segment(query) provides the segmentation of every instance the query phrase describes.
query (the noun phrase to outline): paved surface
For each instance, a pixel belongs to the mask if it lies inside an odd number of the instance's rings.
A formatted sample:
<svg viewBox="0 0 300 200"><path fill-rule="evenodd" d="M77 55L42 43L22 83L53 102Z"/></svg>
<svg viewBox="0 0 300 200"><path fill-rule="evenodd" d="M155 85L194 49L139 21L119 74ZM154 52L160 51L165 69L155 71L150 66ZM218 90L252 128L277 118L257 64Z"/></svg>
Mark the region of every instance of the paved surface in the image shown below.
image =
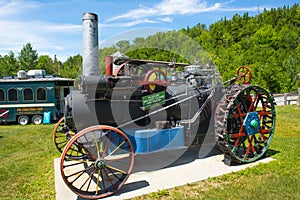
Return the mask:
<svg viewBox="0 0 300 200"><path fill-rule="evenodd" d="M256 162L242 165L230 166L225 165L222 161L224 156L215 150L211 151L209 155L203 158L199 158L199 149L190 150L182 149L180 150L143 155L136 155L135 161L133 174L129 178L124 186L113 196L104 199L127 199L164 189L167 189L207 179L210 177L214 177L229 173L238 171L258 164L272 161L273 159L269 157L269 158L262 159ZM64 183L61 177L59 167L60 159L58 158L54 160L55 176L56 200L69 200L82 199L73 193ZM168 165L169 160L176 159L176 161ZM182 156L178 159L175 157L182 154ZM168 164L166 168L162 166ZM163 163L160 165L156 163Z"/></svg>

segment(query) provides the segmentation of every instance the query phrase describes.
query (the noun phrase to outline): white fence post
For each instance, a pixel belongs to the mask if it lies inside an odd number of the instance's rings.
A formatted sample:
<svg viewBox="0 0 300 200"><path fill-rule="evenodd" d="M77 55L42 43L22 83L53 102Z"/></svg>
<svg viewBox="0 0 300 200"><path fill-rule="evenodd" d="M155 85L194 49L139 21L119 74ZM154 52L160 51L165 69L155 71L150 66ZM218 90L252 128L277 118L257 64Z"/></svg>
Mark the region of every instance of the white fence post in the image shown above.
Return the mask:
<svg viewBox="0 0 300 200"><path fill-rule="evenodd" d="M284 93L284 97L283 95L284 101L284 105L287 105L287 93Z"/></svg>
<svg viewBox="0 0 300 200"><path fill-rule="evenodd" d="M300 87L298 87L298 106L300 106ZM300 82L300 81L299 80L299 82Z"/></svg>

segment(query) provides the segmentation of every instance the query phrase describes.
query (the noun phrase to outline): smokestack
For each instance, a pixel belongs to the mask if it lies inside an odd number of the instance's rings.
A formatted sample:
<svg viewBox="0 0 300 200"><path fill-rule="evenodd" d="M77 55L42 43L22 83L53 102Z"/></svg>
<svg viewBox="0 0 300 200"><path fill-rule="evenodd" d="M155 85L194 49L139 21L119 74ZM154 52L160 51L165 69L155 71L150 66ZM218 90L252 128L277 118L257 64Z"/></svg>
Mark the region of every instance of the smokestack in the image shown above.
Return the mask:
<svg viewBox="0 0 300 200"><path fill-rule="evenodd" d="M92 13L84 13L83 16L82 20L83 32L83 66L82 70L83 76L99 76L99 61L98 48L99 50L98 41L98 17L96 14Z"/></svg>

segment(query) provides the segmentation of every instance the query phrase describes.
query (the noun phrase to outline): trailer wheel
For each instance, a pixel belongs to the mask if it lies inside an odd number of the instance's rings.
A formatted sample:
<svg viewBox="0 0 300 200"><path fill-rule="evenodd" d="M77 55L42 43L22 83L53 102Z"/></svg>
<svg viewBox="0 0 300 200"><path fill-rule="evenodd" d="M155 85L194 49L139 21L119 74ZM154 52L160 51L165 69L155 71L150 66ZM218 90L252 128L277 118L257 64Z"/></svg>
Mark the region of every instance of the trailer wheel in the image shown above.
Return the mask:
<svg viewBox="0 0 300 200"><path fill-rule="evenodd" d="M129 139L123 132L116 128L110 126L96 125L85 129L79 132L73 137L70 140L67 144L61 156L60 168L63 180L70 189L80 197L88 199L94 199L103 198L113 194L121 188L125 183L132 171L134 160L134 152Z"/></svg>
<svg viewBox="0 0 300 200"><path fill-rule="evenodd" d="M27 125L29 122L29 118L26 116L20 116L18 119L18 123L21 125Z"/></svg>
<svg viewBox="0 0 300 200"><path fill-rule="evenodd" d="M37 125L41 124L43 120L42 116L40 115L34 115L32 118L32 122Z"/></svg>

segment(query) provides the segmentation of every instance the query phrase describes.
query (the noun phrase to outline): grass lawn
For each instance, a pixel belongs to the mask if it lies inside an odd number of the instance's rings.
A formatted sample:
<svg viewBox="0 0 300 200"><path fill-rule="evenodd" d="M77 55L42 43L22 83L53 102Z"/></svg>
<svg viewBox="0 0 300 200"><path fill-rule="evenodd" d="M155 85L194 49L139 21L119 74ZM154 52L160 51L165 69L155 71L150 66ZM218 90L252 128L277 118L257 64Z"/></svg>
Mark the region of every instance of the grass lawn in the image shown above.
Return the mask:
<svg viewBox="0 0 300 200"><path fill-rule="evenodd" d="M53 159L60 156L52 141L52 134L54 126L53 124L51 125L29 125L25 126L17 125L0 125L0 158L1 162L0 169L0 199L55 199L54 172L53 163Z"/></svg>
<svg viewBox="0 0 300 200"><path fill-rule="evenodd" d="M259 164L258 166L234 173L227 174L216 178L212 178L205 181L189 184L169 190L163 190L136 198L137 199L273 199L299 199L300 195L300 108L294 105L289 106L281 106L277 107L277 123L275 135L267 154L277 160L264 164ZM53 159L60 156L59 152L56 150L52 141L52 132L55 125L30 125L26 126L12 125L0 125L0 199L55 199L54 172L53 163Z"/></svg>

